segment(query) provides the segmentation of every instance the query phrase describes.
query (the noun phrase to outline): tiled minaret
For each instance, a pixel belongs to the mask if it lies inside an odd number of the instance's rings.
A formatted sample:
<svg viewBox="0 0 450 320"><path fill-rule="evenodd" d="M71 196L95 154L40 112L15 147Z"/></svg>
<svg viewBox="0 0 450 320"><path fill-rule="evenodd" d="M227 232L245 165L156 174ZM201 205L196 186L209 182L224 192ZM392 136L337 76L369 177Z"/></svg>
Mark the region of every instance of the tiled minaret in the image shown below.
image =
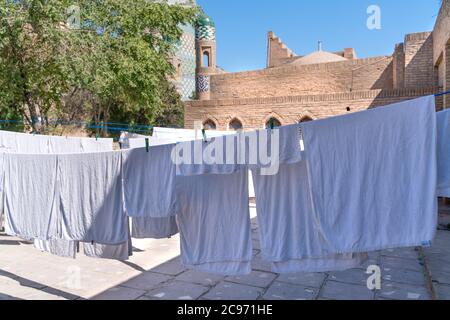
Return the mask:
<svg viewBox="0 0 450 320"><path fill-rule="evenodd" d="M216 72L216 30L214 22L205 14L201 12L196 22L196 54L197 58L196 69L196 91L198 100L210 100L210 75L215 74Z"/></svg>

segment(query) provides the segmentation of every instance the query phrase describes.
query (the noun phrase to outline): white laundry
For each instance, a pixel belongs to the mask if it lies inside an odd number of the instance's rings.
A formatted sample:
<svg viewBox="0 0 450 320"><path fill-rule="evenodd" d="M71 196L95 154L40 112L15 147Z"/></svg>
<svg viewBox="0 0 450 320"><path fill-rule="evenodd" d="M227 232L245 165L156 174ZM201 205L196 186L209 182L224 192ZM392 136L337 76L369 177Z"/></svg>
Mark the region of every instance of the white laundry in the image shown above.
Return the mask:
<svg viewBox="0 0 450 320"><path fill-rule="evenodd" d="M48 136L44 135L38 135L4 131L0 131L0 152L18 153L25 154L53 154L93 152L113 151L113 139L107 138L101 138L95 139L79 137ZM77 244L71 241L56 239L49 241L34 239L34 244L37 249L61 256L68 257L74 257ZM0 197L2 195L0 190Z"/></svg>
<svg viewBox="0 0 450 320"><path fill-rule="evenodd" d="M338 271L357 267L367 259L367 254L337 254L332 252L332 248L322 241L320 234L316 231L309 191L309 186L306 163L300 162L296 164L280 164L279 174L271 176L260 175L258 169L253 172L256 195L257 216L260 234L262 255L263 259L271 263L274 273L315 272Z"/></svg>
<svg viewBox="0 0 450 320"><path fill-rule="evenodd" d="M435 236L437 224L436 171L436 127L435 98L430 96L370 110L328 119L305 123L301 125L303 131L305 150L304 156L307 162L311 193L314 209L313 216L317 232L332 251L338 253L366 252L391 248L430 245Z"/></svg>
<svg viewBox="0 0 450 320"><path fill-rule="evenodd" d="M96 153L58 155L58 185L60 196L60 212L58 222L58 234L61 239L112 245L123 244L127 242L129 237L128 223L123 204L122 183L121 152L104 152Z"/></svg>
<svg viewBox="0 0 450 320"><path fill-rule="evenodd" d="M176 175L176 166L171 160L171 155L174 145L152 146L148 153L145 148L127 150L123 152L123 163L125 208L129 217L166 218L176 215L175 200L174 194Z"/></svg>
<svg viewBox="0 0 450 320"><path fill-rule="evenodd" d="M169 238L179 233L178 227L176 221L176 216L172 216L167 218L150 218L146 217L132 218L132 237L138 239L162 239Z"/></svg>
<svg viewBox="0 0 450 320"><path fill-rule="evenodd" d="M30 239L34 238L44 240L55 239L57 235L55 227L59 204L57 177L57 171L58 157L55 155L37 155L15 154L7 153L3 154L4 162L4 196L5 230L8 235Z"/></svg>
<svg viewBox="0 0 450 320"><path fill-rule="evenodd" d="M174 139L178 142L183 141L190 141L199 139L203 139L202 130L185 129L171 128L166 128L154 127L152 137L153 137L159 140ZM205 134L210 138L236 134L234 131L225 131L211 130L207 130Z"/></svg>
<svg viewBox="0 0 450 320"><path fill-rule="evenodd" d="M439 197L446 197L450 198L450 110L445 110L437 113L437 132L438 148L437 152L438 164L438 182L437 193Z"/></svg>
<svg viewBox="0 0 450 320"><path fill-rule="evenodd" d="M248 195L247 171L241 171L236 173L227 175L212 175L181 177L177 175L177 201L179 209L177 220L180 231L182 264L200 271L230 275L247 274L251 271L252 252Z"/></svg>
<svg viewBox="0 0 450 320"><path fill-rule="evenodd" d="M139 239L144 239L148 238L157 239L168 238L178 233L178 229L175 217L176 212L175 207L175 197L174 193L176 173L175 165L171 159L171 153L176 141L172 138L162 139L157 139L153 138L150 142L151 146L149 152L144 148L132 149L139 144L135 142L143 139L133 135L122 147L129 146L132 150L124 151L123 156L124 184L124 190L125 206L127 210L127 214L132 217L132 237Z"/></svg>
<svg viewBox="0 0 450 320"><path fill-rule="evenodd" d="M77 250L78 242L74 241L56 240L42 240L34 239L34 244L35 248L41 251L49 253L53 255L75 259Z"/></svg>
<svg viewBox="0 0 450 320"><path fill-rule="evenodd" d="M125 261L129 259L129 257L133 255L133 248L131 236L129 232L127 242L122 244L114 245L106 245L97 243L91 244L93 243L83 243L83 250L85 255L89 257L95 258L108 259L116 260Z"/></svg>
<svg viewBox="0 0 450 320"><path fill-rule="evenodd" d="M239 132L232 135L216 137L211 138L206 141L198 140L194 141L182 142L177 144L177 174L185 176L190 175L215 174L227 174L242 170L253 169L264 169L266 174L276 174L280 163L286 164L299 162L302 158L300 142L301 138L300 127L297 125L290 125L271 130L261 130L249 132Z"/></svg>

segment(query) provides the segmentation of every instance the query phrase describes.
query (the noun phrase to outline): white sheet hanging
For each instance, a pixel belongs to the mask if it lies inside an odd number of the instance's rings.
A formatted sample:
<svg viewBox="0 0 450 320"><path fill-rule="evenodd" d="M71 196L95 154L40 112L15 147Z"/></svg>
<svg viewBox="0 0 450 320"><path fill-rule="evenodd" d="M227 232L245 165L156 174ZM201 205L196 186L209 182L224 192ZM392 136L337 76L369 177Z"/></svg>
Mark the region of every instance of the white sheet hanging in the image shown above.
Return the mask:
<svg viewBox="0 0 450 320"><path fill-rule="evenodd" d="M58 175L59 191L61 199L60 212L60 218L58 222L58 228L59 235L62 239L113 245L127 243L129 234L127 219L123 205L122 182L122 159L121 152L105 152L98 153L58 155Z"/></svg>
<svg viewBox="0 0 450 320"><path fill-rule="evenodd" d="M261 250L263 259L271 263L273 271L277 273L318 272L339 271L357 267L367 259L367 254L337 254L333 252L331 247L324 245L319 232L316 230L311 200L309 192L309 184L306 163L302 162L295 164L281 164L277 175L268 176L259 174L260 169L253 172L256 194L257 216L261 241Z"/></svg>
<svg viewBox="0 0 450 320"><path fill-rule="evenodd" d="M450 109L448 109L437 113L437 126L438 148L437 152L438 164L438 183L437 192L439 197L445 197L450 198Z"/></svg>
<svg viewBox="0 0 450 320"><path fill-rule="evenodd" d="M252 252L248 195L247 170L228 175L211 175L182 177L177 175L177 201L179 208L177 219L180 231L181 247L181 255L183 264L191 268L206 272L230 275L249 274L251 269Z"/></svg>
<svg viewBox="0 0 450 320"><path fill-rule="evenodd" d="M301 124L304 133L305 153L308 169L316 230L323 239L323 244L337 253L365 252L390 248L430 245L435 236L437 224L436 171L436 116L434 95L388 106L338 117Z"/></svg>
<svg viewBox="0 0 450 320"><path fill-rule="evenodd" d="M3 154L4 162L4 197L5 229L7 234L28 239L34 239L47 240L56 238L57 234L55 229L59 203L59 189L57 183L57 171L58 157L55 155L38 155L10 154ZM36 159L40 156L40 160Z"/></svg>

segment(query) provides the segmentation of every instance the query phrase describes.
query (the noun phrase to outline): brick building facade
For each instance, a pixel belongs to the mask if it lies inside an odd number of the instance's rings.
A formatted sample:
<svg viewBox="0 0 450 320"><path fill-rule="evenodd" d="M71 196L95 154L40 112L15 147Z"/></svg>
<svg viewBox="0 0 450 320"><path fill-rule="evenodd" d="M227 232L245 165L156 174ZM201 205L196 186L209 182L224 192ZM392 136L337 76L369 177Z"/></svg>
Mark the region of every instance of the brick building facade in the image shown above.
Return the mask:
<svg viewBox="0 0 450 320"><path fill-rule="evenodd" d="M300 121L313 120L353 112L436 93L442 90L450 91L450 4L444 2L440 11L433 31L405 35L404 43L396 44L392 55L358 59L355 50L349 48L333 53L320 50L306 56L298 56L291 50L272 32L268 32L268 56L266 69L253 71L232 73L216 72L215 59L198 59L197 69L202 71L202 92L196 96L198 100L185 103L185 128L193 128L195 122L201 121L207 128L222 130L242 129L247 130L264 128L271 119L277 124L287 125ZM450 107L450 97L438 98L438 108ZM203 53L197 40L198 55Z"/></svg>

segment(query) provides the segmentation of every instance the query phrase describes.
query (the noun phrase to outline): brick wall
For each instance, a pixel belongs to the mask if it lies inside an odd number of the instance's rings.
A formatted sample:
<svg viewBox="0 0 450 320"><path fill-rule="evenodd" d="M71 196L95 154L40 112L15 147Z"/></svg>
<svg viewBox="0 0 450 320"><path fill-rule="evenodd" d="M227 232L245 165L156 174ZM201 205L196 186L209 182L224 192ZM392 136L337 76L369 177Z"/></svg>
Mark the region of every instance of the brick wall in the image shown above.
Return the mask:
<svg viewBox="0 0 450 320"><path fill-rule="evenodd" d="M435 72L433 61L433 36L431 32L425 32L421 33L410 34L405 37L404 47L405 59L404 88L413 88L428 87L437 85L437 81L438 77L437 72Z"/></svg>
<svg viewBox="0 0 450 320"><path fill-rule="evenodd" d="M444 74L443 79L444 89L442 90L446 91L450 91L450 46L448 43L444 48L443 59L442 63L443 65L442 70ZM448 95L444 96L444 107L446 108L450 108L450 98Z"/></svg>
<svg viewBox="0 0 450 320"><path fill-rule="evenodd" d="M437 93L439 88L430 88L426 89L375 90L354 92L297 96L286 96L266 98L233 99L201 101L192 101L185 104L185 128L193 128L194 122L210 119L216 123L218 130L227 130L229 122L237 117L243 124L245 130L261 129L270 117L275 117L280 120L283 125L295 123L305 117L309 117L313 119L320 119L348 113L347 108L352 112L360 111L422 96ZM442 98L438 98L438 109L442 108Z"/></svg>
<svg viewBox="0 0 450 320"><path fill-rule="evenodd" d="M405 86L405 58L404 45L405 44L401 43L395 46L395 50L393 56L393 88L395 89L404 88Z"/></svg>
<svg viewBox="0 0 450 320"><path fill-rule="evenodd" d="M280 38L276 36L273 32L268 32L268 67L270 68L282 65L283 64L295 57L295 54L282 42Z"/></svg>
<svg viewBox="0 0 450 320"><path fill-rule="evenodd" d="M433 64L436 65L443 54L446 45L450 37L450 2L444 1L442 5L434 28L433 35L434 42L433 45L434 49L433 56Z"/></svg>
<svg viewBox="0 0 450 320"><path fill-rule="evenodd" d="M384 89L393 89L392 57L377 57L373 58L300 66L287 66L262 70L211 76L211 100L217 99L267 97L295 95L301 95L313 93L346 92L353 90Z"/></svg>

